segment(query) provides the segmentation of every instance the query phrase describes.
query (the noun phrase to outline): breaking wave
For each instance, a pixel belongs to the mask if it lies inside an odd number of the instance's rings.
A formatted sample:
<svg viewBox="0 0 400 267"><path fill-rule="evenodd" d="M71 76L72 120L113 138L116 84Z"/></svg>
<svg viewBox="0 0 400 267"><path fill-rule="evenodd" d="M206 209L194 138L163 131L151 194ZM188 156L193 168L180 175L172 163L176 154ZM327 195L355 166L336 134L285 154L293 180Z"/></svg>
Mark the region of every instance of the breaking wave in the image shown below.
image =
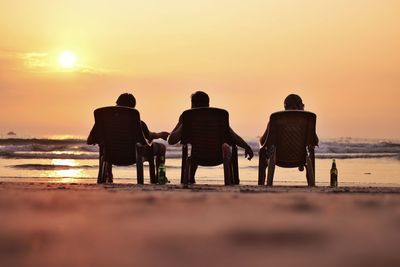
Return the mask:
<svg viewBox="0 0 400 267"><path fill-rule="evenodd" d="M98 147L86 144L85 140L81 139L45 139L33 138L29 139L17 138L4 138L0 140L0 158L19 159L98 159ZM349 138L340 138L321 141L319 147L315 149L316 158L338 158L342 159L361 158L391 158L400 159L400 141L396 140L357 139ZM181 146L167 146L167 158L181 158ZM256 155L259 148L258 142L254 139L248 142L253 149ZM243 156L243 150L239 148L239 155Z"/></svg>

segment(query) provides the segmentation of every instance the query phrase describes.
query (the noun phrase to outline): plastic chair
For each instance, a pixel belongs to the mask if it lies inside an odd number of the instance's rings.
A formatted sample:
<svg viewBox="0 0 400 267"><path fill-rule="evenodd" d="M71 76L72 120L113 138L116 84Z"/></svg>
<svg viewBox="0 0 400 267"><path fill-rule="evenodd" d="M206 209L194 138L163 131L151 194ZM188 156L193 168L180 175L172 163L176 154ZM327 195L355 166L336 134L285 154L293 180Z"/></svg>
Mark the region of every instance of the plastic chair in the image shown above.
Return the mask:
<svg viewBox="0 0 400 267"><path fill-rule="evenodd" d="M99 140L100 152L99 166L98 183L102 183L106 182L106 171L109 164L120 166L126 166L136 164L137 172L137 184L144 184L143 164L144 160L149 161L150 183L156 183L154 156L150 145L146 140L143 134L141 126L140 113L135 109L127 107L117 106L98 108L94 112L96 128Z"/></svg>
<svg viewBox="0 0 400 267"><path fill-rule="evenodd" d="M230 139L229 114L226 110L206 107L207 108L193 108L182 113L182 121L183 125L181 141L182 147L182 157L181 180L181 184L195 183L195 173L198 166L217 166L223 163L224 169L224 184L227 185L239 184L238 160L237 149L236 145L233 145Z"/></svg>
<svg viewBox="0 0 400 267"><path fill-rule="evenodd" d="M258 185L265 185L266 168L268 168L267 177L267 186L272 186L275 168L277 166L287 168L306 168L306 175L308 186L315 186L315 158L314 147L318 145L316 135L316 115L311 112L294 110L277 112L270 115L269 129L266 141L259 150L259 170Z"/></svg>

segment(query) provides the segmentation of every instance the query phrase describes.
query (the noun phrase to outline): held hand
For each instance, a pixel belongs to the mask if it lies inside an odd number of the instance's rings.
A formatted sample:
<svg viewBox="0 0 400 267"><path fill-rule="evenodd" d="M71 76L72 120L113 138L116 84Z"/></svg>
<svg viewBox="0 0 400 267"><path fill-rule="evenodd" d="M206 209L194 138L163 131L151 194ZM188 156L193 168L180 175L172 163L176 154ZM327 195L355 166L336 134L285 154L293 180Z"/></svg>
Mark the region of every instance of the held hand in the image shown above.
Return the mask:
<svg viewBox="0 0 400 267"><path fill-rule="evenodd" d="M253 158L254 154L251 148L249 147L245 149L245 158L248 158L246 159L251 160Z"/></svg>
<svg viewBox="0 0 400 267"><path fill-rule="evenodd" d="M169 135L171 134L167 132L160 132L159 134L159 138L164 139L162 140L167 140Z"/></svg>

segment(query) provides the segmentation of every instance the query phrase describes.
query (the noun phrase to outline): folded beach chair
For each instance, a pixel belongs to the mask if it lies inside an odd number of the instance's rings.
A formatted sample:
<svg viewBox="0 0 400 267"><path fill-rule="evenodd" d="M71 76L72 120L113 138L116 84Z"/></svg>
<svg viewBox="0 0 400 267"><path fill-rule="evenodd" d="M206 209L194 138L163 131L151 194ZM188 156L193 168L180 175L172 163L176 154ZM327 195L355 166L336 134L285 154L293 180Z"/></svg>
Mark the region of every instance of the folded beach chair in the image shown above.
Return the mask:
<svg viewBox="0 0 400 267"><path fill-rule="evenodd" d="M238 160L237 151L237 147L233 145L230 139L229 116L227 111L222 109L205 107L206 108L194 108L183 112L182 117L183 127L181 140L182 148L182 157L181 180L181 184L195 183L195 177L196 166L215 166L223 164L224 168L224 185L239 184Z"/></svg>
<svg viewBox="0 0 400 267"><path fill-rule="evenodd" d="M315 160L314 147L318 145L316 135L316 114L304 111L291 111L278 112L271 114L269 124L269 132L265 144L262 145L259 152L259 173L258 184L262 186L265 182L266 170L268 166L267 181L267 186L272 186L275 166L287 168L301 168L306 167L306 173L307 181L309 186L315 186Z"/></svg>
<svg viewBox="0 0 400 267"><path fill-rule="evenodd" d="M137 173L137 183L142 185L144 181L143 168L143 160L149 160L150 183L156 183L154 160L154 156L152 150L144 137L141 126L140 114L136 109L118 106L111 106L97 109L94 111L95 121L100 142L100 162L98 179L98 183L105 182L107 165L110 164L120 166L128 166L136 163Z"/></svg>

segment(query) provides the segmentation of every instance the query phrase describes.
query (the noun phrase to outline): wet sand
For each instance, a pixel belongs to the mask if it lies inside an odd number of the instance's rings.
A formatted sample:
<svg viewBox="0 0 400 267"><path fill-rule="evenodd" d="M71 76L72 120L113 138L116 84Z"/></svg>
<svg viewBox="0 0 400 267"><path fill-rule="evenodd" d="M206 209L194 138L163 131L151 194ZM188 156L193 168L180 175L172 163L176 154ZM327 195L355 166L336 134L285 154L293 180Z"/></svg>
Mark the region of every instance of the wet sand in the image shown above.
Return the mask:
<svg viewBox="0 0 400 267"><path fill-rule="evenodd" d="M184 189L177 185L160 186L73 184L23 183L1 182L0 187L0 266L202 266L400 266L400 188L354 187L333 189L325 187L310 188L304 187L279 187L237 186L231 187L199 185Z"/></svg>

